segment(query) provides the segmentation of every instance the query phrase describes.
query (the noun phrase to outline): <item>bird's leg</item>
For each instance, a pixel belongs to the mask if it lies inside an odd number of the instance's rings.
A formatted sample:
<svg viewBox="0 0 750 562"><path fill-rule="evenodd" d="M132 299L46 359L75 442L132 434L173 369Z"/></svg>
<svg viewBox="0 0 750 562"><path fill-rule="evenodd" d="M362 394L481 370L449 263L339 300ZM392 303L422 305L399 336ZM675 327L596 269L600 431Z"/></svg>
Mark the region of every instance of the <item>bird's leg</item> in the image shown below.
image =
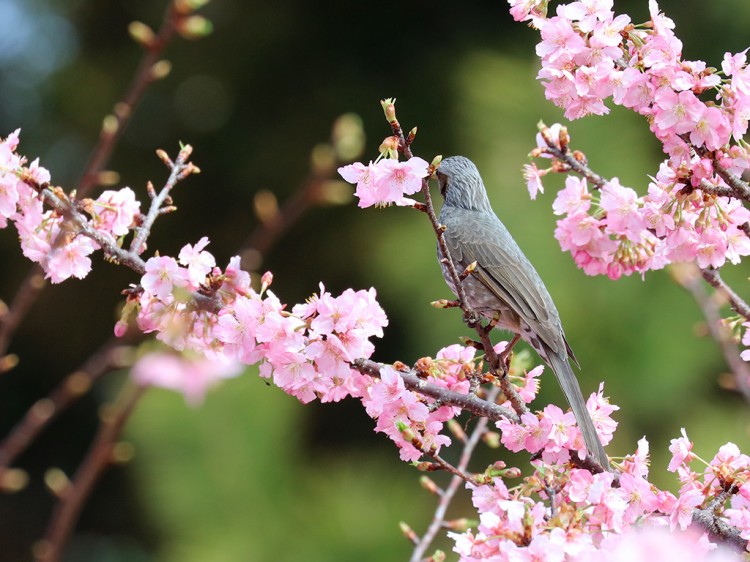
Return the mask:
<svg viewBox="0 0 750 562"><path fill-rule="evenodd" d="M499 358L501 364L504 365L506 372L510 369L510 356L512 349L521 337L520 334L514 334L514 336L503 351L500 353Z"/></svg>
<svg viewBox="0 0 750 562"><path fill-rule="evenodd" d="M471 309L464 309L464 320L469 327L473 328L479 323L481 318L479 314L475 310Z"/></svg>

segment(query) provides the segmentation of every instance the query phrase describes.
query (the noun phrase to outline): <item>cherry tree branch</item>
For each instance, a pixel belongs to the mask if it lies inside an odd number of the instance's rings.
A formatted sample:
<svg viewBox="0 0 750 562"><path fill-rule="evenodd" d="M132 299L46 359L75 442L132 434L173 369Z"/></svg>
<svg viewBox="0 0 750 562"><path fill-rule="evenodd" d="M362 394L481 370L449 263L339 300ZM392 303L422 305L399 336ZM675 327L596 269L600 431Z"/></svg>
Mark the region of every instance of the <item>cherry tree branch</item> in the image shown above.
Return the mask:
<svg viewBox="0 0 750 562"><path fill-rule="evenodd" d="M707 282L726 297L733 310L747 320L750 320L750 306L723 280L720 275L718 270L713 268L707 268L702 270L702 276Z"/></svg>
<svg viewBox="0 0 750 562"><path fill-rule="evenodd" d="M746 202L750 202L750 185L734 173L726 168L716 157L715 152L710 151L703 146L699 146L689 143L698 155L703 158L708 158L711 160L713 169L720 178L727 184L728 188L721 189L721 195L729 197L733 197Z"/></svg>
<svg viewBox="0 0 750 562"><path fill-rule="evenodd" d="M150 188L149 193L152 200L148 211L141 223L136 229L136 233L131 243L129 253L138 256L145 248L145 244L156 218L166 211L172 209L171 204L170 192L178 183L194 173L198 173L199 169L188 160L192 152L192 147L186 144L179 152L176 160L172 161L164 151L157 151L158 155L170 170L170 174L165 184L158 194L154 194Z"/></svg>
<svg viewBox="0 0 750 562"><path fill-rule="evenodd" d="M737 549L739 552L746 553L749 545L747 540L742 538L740 529L721 520L719 515L719 511L725 504L728 498L739 491L739 485L733 484L723 489L721 493L711 500L707 506L702 509L696 507L693 511L692 518L693 522L702 527L708 532L709 537L713 540L727 544Z"/></svg>
<svg viewBox="0 0 750 562"><path fill-rule="evenodd" d="M252 270L256 270L260 267L262 258L273 248L281 237L311 209L318 206L343 203L351 200L351 192L349 186L336 179L336 168L361 155L363 145L342 152L339 148L342 144L357 144L354 140L364 136L359 124L350 116L345 115L338 118L334 125L330 144L316 146L311 155L311 168L308 175L279 208L276 196L269 192L257 192L255 198L256 215L260 221L239 248L243 264L249 263ZM324 157L316 158L316 150L325 153ZM340 133L343 128L346 132Z"/></svg>
<svg viewBox="0 0 750 562"><path fill-rule="evenodd" d="M55 508L44 538L35 547L35 562L59 562L83 506L104 469L112 463L115 446L129 417L146 388L129 383L124 386L114 404L102 414L99 430L87 455L78 469L73 480L61 493L61 497Z"/></svg>
<svg viewBox="0 0 750 562"><path fill-rule="evenodd" d="M607 182L604 178L596 173L589 167L585 157L582 153L577 151L571 152L565 139L561 139L560 146L549 136L549 130L545 126L541 130L541 134L547 145L544 149L538 149L540 153L548 154L554 157L562 168L554 171L563 172L572 171L584 178L596 188L601 190Z"/></svg>
<svg viewBox="0 0 750 562"><path fill-rule="evenodd" d="M744 395L746 400L750 401L750 365L741 358L739 349L730 330L723 326L720 311L721 302L717 301L717 296L724 300L726 295L721 291L717 291L712 295L708 295L705 284L699 279L702 273L696 266L686 266L678 269L672 268L673 278L691 294L703 313L711 337L719 344L728 366L733 371L736 388Z"/></svg>
<svg viewBox="0 0 750 562"><path fill-rule="evenodd" d="M478 416L488 418L494 422L506 418L518 423L520 418L515 412L487 400L483 400L473 393L463 394L453 391L429 382L419 377L414 369L409 371L398 371L406 387L420 394L436 399L442 404L457 406ZM387 365L375 362L371 360L360 358L351 362L351 366L363 374L379 378L381 369Z"/></svg>
<svg viewBox="0 0 750 562"><path fill-rule="evenodd" d="M86 196L100 181L101 175L117 143L129 124L148 86L167 74L168 66L159 67L158 60L174 36L180 21L188 15L179 11L174 1L170 1L159 30L148 43L142 43L146 49L130 83L122 97L114 106L113 113L104 120L100 135L89 159L82 172L77 188L78 196ZM8 311L0 316L0 357L4 356L16 330L45 287L43 270L38 264L34 264L16 292Z"/></svg>
<svg viewBox="0 0 750 562"><path fill-rule="evenodd" d="M44 273L41 267L35 264L24 279L10 304L0 315L0 358L5 355L12 339L13 335L25 316L33 305L46 284L44 277Z"/></svg>

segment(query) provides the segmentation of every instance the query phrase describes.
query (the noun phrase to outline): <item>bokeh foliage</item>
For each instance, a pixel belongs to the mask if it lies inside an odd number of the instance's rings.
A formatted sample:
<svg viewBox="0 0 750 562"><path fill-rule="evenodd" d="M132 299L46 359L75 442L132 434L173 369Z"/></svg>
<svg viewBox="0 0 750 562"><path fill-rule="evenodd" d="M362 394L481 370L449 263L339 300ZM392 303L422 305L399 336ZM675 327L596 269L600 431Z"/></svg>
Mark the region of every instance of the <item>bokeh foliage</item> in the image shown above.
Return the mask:
<svg viewBox="0 0 750 562"><path fill-rule="evenodd" d="M180 186L174 194L179 211L158 221L150 247L169 254L207 234L215 254L225 262L255 225L251 199L259 189L271 189L282 201L305 179L312 146L327 139L333 119L346 111L360 114L368 134L368 158L388 131L377 100L396 95L403 126L420 126L415 151L429 160L434 154L464 154L476 161L491 191L493 205L541 273L560 310L570 340L582 364L581 385L592 392L600 380L620 410L621 427L609 454L625 454L643 434L651 441L655 473L664 473L667 443L685 426L705 456L728 439L747 449L749 416L746 404L718 387L717 378L726 367L713 342L701 335L701 315L691 299L663 271L616 282L582 275L552 239L554 180L536 203L529 200L519 171L534 143L535 123L561 121L561 113L544 101L533 55L535 32L511 21L504 2L481 0L470 3L417 0L402 3L213 0L204 12L216 25L213 36L195 43L179 41L168 50L174 73L151 89L110 165L142 196L147 179L158 185L166 173L153 150L190 142L203 173ZM156 390L147 396L126 430L138 453L132 464L112 470L102 481L82 517L69 560L233 561L238 560L405 560L409 549L396 524L404 518L420 532L428 521L433 499L417 487L417 472L399 462L393 446L371 432L372 423L355 404L302 406L250 373L215 390L201 409L191 411L178 396ZM96 139L101 121L129 80L140 53L127 37L126 25L135 18L157 26L164 5L152 0L89 1L7 0L0 8L0 90L0 136L22 126L21 153L40 157L58 183L72 188ZM323 281L330 290L375 286L392 322L375 358L409 362L449 344L465 331L457 312L434 310L428 301L448 296L435 260L433 236L425 219L409 209L359 210L353 205L315 210L293 227L262 265L275 273L274 291L286 302L300 302ZM33 403L111 334L121 289L135 280L132 274L108 264L99 264L87 279L47 288L10 348L22 358L19 367L0 379L0 429L3 433ZM111 392L107 383L61 418L19 462L32 476L28 490L0 499L0 561L27 560L29 544L42 534L52 503L41 482L44 469L53 464L72 474L96 427L96 408ZM662 155L642 119L622 110L569 124L574 147L585 152L593 168L643 192ZM750 6L742 0L712 3L672 0L659 3L676 20L687 56L718 65L725 50L737 52L750 45ZM30 266L21 256L12 230L0 234L0 299L9 299ZM646 19L647 2L615 2L638 20ZM546 378L543 399L562 401L556 385ZM731 273L738 284L747 277L747 267Z"/></svg>

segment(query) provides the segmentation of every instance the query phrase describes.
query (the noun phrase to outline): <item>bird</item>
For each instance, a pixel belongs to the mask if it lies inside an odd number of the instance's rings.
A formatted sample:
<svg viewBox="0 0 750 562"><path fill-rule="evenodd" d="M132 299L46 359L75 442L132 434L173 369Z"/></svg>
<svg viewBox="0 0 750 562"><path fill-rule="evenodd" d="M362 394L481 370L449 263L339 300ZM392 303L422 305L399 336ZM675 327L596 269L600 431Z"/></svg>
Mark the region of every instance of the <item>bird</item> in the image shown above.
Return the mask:
<svg viewBox="0 0 750 562"><path fill-rule="evenodd" d="M458 273L470 272L461 282L465 295L466 305L482 316L494 319L497 328L514 333L513 344L519 337L528 343L553 371L573 412L583 437L588 454L605 470L609 470L608 459L588 411L577 379L569 362L578 363L564 333L559 314L549 293L538 273L491 207L485 186L475 164L464 156L451 156L442 160L435 172L441 195L445 198L438 219L443 231L445 245ZM452 292L458 296L458 292L439 243L437 253L445 280Z"/></svg>

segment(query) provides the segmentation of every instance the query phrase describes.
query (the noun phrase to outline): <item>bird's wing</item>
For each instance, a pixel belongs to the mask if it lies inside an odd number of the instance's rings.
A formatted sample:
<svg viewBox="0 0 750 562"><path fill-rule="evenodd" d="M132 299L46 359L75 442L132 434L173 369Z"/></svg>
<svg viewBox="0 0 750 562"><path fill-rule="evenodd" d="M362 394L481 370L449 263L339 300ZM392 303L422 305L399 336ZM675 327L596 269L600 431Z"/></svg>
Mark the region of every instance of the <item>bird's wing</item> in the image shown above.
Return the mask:
<svg viewBox="0 0 750 562"><path fill-rule="evenodd" d="M495 296L503 301L527 323L555 353L565 351L566 345L555 306L540 277L499 219L487 214L461 210L467 216L453 217L447 223L444 235L450 254L460 271L476 260L477 264L474 276L484 284ZM462 227L451 228L453 222Z"/></svg>

